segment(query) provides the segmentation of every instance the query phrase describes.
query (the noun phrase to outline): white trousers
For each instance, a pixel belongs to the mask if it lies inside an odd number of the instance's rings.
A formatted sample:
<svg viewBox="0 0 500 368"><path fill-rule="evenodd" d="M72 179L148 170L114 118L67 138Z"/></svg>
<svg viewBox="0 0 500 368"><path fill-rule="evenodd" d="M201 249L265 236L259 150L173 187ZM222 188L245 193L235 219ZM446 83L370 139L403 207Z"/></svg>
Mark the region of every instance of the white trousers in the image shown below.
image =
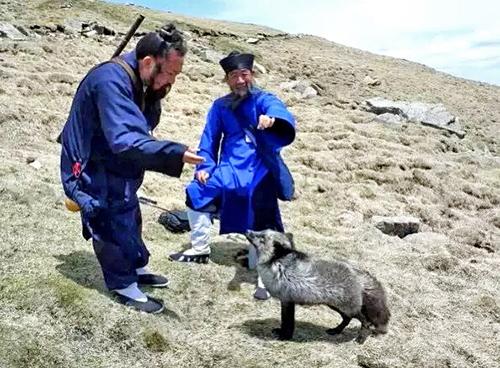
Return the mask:
<svg viewBox="0 0 500 368"><path fill-rule="evenodd" d="M210 253L210 249L209 245L210 239L210 230L212 226L211 218L209 213L196 211L191 209L187 209L187 214L191 230L190 235L190 240L192 248L195 253L201 254L205 254Z"/></svg>

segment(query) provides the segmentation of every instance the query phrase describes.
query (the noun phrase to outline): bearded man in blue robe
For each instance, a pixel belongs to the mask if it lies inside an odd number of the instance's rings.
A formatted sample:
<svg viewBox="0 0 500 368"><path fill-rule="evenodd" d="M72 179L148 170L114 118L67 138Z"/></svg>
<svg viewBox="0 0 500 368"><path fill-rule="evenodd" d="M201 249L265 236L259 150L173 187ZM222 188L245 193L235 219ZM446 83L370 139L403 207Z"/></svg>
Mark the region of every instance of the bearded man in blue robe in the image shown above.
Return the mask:
<svg viewBox="0 0 500 368"><path fill-rule="evenodd" d="M161 110L160 100L167 94L181 70L187 49L181 33L171 25L143 36L133 51L124 55L118 60L103 63L93 68L81 82L74 98L69 116L60 137L62 146L61 159L61 178L66 195L78 205L81 215L84 236L86 240L92 238L94 251L101 266L107 288L116 294L119 301L128 306L150 313L160 313L164 308L162 302L143 293L138 286L165 287L169 281L163 276L151 273L146 267L150 255L142 239L142 222L137 192L143 181L145 170L150 170L177 177L181 175L184 163L198 164L204 159L195 154L193 149L179 143L155 139L152 134L159 121Z"/></svg>
<svg viewBox="0 0 500 368"><path fill-rule="evenodd" d="M205 127L200 140L199 155L205 158L204 162L196 166L195 178L186 188L191 247L185 251L169 255L173 261L207 263L210 257L209 234L213 214L218 213L220 220L220 234L233 233L244 233L248 230L273 229L279 231L284 231L277 200L291 200L293 193L293 180L280 155L280 150L295 139L295 120L282 101L275 96L254 86L253 71L254 55L233 52L220 61L231 93L215 101L209 111ZM254 295L258 299L267 299L269 295L260 282ZM252 269L255 265L254 247L249 247L249 265Z"/></svg>

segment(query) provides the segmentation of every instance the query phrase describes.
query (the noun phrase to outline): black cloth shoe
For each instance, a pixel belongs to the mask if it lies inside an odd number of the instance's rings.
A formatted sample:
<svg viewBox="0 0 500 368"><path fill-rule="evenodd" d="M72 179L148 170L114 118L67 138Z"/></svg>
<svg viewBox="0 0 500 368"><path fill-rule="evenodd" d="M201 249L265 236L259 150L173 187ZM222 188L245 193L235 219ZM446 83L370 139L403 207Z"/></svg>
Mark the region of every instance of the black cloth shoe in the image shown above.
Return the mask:
<svg viewBox="0 0 500 368"><path fill-rule="evenodd" d="M147 302L141 302L120 294L115 293L120 303L137 310L148 313L155 314L161 313L165 309L162 301L158 299L153 298L147 295Z"/></svg>
<svg viewBox="0 0 500 368"><path fill-rule="evenodd" d="M137 281L139 285L144 286L156 287L158 288L167 287L169 283L169 281L165 276L153 274L140 274L142 275L138 275L138 281Z"/></svg>
<svg viewBox="0 0 500 368"><path fill-rule="evenodd" d="M210 254L198 255L186 255L182 252L178 252L180 253L169 254L169 259L173 261L184 262L202 263L204 264L208 263Z"/></svg>

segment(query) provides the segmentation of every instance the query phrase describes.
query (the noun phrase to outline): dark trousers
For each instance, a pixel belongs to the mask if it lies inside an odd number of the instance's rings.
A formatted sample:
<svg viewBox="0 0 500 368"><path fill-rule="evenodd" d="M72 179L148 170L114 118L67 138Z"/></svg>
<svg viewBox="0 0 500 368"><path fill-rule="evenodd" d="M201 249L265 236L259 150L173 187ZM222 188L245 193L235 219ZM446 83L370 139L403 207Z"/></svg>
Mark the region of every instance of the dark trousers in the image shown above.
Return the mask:
<svg viewBox="0 0 500 368"><path fill-rule="evenodd" d="M136 269L147 265L150 255L142 239L142 219L139 204L129 209L116 213L103 212L96 218L92 220L92 238L94 251L101 266L106 285L109 290L120 289L124 288L137 281L137 276Z"/></svg>

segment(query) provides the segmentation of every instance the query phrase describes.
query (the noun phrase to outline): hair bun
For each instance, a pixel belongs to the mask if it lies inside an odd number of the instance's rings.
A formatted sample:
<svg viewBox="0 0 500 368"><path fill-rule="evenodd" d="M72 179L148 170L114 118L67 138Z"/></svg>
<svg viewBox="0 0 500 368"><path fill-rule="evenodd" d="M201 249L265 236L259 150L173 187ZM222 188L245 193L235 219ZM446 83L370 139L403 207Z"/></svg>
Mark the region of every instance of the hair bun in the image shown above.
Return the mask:
<svg viewBox="0 0 500 368"><path fill-rule="evenodd" d="M182 39L182 37L181 33L175 26L175 25L170 23L160 28L157 32L164 41L170 43L174 43Z"/></svg>

